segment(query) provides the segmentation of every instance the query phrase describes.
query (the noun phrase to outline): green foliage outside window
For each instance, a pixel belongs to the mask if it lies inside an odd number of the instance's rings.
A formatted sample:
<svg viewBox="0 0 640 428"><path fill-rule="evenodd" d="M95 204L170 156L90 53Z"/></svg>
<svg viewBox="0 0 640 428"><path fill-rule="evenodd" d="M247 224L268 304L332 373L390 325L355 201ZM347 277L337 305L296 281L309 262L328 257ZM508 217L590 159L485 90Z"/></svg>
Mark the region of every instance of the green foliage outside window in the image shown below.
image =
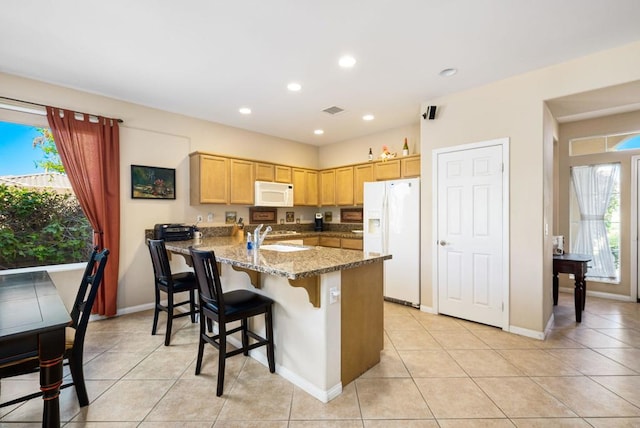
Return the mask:
<svg viewBox="0 0 640 428"><path fill-rule="evenodd" d="M19 187L0 185L0 270L36 266L79 262L87 260L92 247L92 229L75 196L68 193L60 193L50 190L33 190Z"/></svg>

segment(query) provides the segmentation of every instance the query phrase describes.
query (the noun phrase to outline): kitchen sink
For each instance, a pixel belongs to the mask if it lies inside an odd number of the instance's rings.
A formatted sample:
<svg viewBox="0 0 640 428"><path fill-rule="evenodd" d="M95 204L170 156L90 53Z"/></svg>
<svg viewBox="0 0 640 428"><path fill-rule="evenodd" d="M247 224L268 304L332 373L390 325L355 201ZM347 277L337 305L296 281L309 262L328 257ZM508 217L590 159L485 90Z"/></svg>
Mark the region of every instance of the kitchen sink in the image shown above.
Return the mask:
<svg viewBox="0 0 640 428"><path fill-rule="evenodd" d="M297 246L286 245L276 244L266 244L268 245L263 245L258 249L262 250L266 250L284 252L293 252L307 250L309 249L309 247Z"/></svg>

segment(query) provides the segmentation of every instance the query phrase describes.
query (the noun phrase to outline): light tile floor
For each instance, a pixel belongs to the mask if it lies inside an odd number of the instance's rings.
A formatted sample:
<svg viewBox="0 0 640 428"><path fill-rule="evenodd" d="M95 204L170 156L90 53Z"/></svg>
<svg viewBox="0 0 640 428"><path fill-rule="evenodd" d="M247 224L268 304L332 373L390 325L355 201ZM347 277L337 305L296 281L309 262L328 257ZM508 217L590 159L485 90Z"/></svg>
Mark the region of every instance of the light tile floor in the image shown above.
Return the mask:
<svg viewBox="0 0 640 428"><path fill-rule="evenodd" d="M163 335L150 336L152 315L149 311L91 323L85 347L86 360L85 371L91 404L80 410L73 388L63 390L60 401L63 427L178 427L183 428L218 427L372 427L640 427L640 304L616 302L589 297L581 325L575 323L572 294L561 294L559 306L555 308L555 327L546 341L540 341L502 332L498 329L444 316L436 316L391 303L385 303L385 347L379 364L345 387L342 395L325 405L250 358L238 356L228 359L224 397L215 397L216 350L207 345L202 375L194 376L198 326L183 318L176 323L171 346L163 347ZM40 425L42 402L38 399L0 410L0 427L35 427ZM31 376L2 380L1 402L35 388L38 377Z"/></svg>

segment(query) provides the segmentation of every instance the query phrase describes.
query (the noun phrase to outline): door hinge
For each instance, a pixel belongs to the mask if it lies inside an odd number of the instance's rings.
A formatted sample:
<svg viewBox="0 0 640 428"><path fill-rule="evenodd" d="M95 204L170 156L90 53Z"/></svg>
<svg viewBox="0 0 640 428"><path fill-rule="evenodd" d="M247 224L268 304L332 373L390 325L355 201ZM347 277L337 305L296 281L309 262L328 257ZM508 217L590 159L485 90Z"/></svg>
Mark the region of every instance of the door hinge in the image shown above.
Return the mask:
<svg viewBox="0 0 640 428"><path fill-rule="evenodd" d="M502 312L504 312L504 302L502 302Z"/></svg>

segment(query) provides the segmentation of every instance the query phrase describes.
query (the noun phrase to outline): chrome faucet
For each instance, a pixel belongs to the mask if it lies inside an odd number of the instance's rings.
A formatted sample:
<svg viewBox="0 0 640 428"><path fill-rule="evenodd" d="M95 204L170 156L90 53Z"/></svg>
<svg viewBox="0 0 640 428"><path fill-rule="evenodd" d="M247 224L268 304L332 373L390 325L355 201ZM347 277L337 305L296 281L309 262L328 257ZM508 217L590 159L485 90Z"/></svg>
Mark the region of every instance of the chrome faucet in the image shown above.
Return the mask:
<svg viewBox="0 0 640 428"><path fill-rule="evenodd" d="M257 238L258 243L258 247L259 247L263 244L262 243L266 237L269 232L272 231L272 227L271 226L267 226L261 236L258 234L257 236L260 238Z"/></svg>
<svg viewBox="0 0 640 428"><path fill-rule="evenodd" d="M259 224L254 230L254 248L257 249L260 244L260 238L259 240L260 232L261 230L264 225L265 224Z"/></svg>

